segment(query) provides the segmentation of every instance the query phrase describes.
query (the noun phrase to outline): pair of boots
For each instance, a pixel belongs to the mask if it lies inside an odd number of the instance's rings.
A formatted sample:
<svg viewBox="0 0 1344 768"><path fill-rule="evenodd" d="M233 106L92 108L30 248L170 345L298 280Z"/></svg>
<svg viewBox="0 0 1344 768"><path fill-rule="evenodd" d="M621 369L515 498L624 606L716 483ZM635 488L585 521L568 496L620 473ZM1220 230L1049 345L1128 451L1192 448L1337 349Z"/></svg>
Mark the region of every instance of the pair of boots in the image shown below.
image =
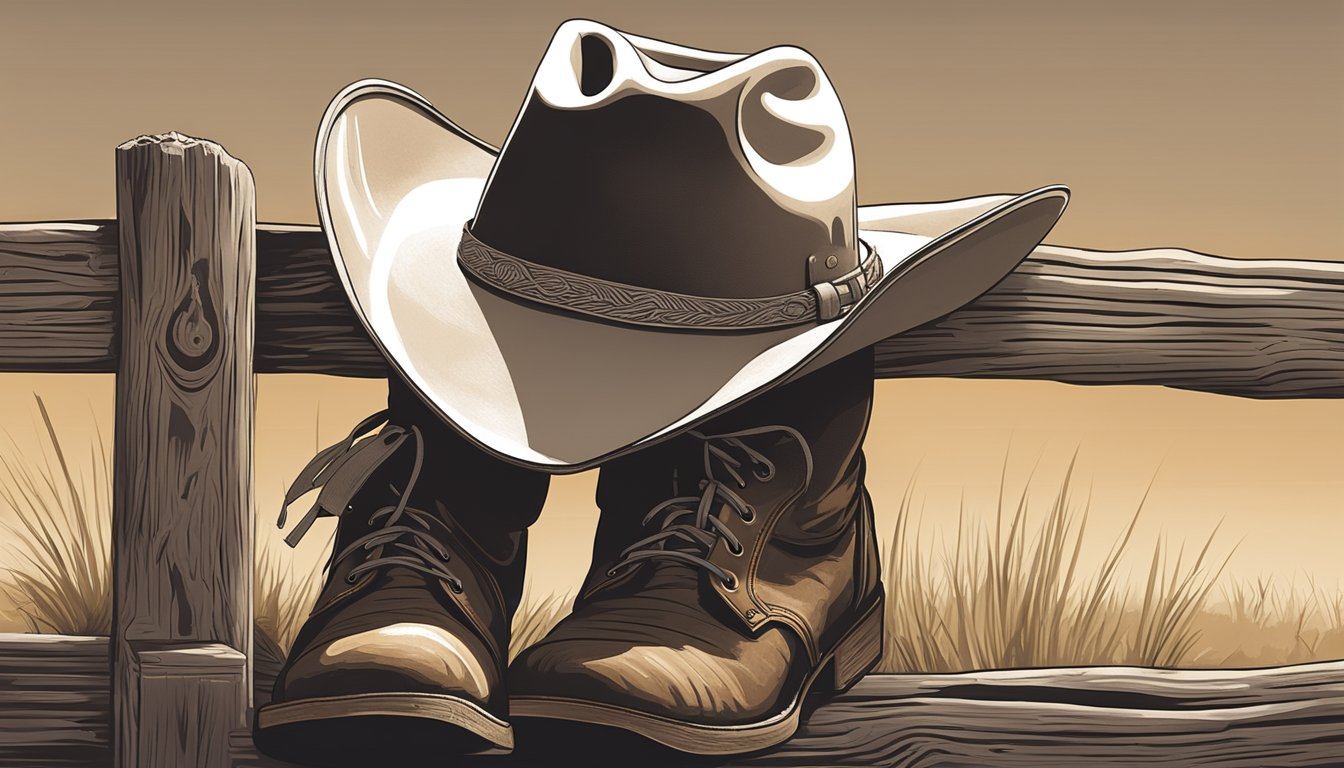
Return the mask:
<svg viewBox="0 0 1344 768"><path fill-rule="evenodd" d="M430 414L414 395L393 381L387 410L360 425L349 439L320 453L294 486L286 502L319 487L318 502L290 536L297 540L318 515L340 517L325 585L276 682L273 701L258 712L254 738L262 750L294 761L323 763L402 755L439 757L513 745L512 718L619 729L689 754L729 754L758 750L783 742L797 730L803 700L811 691L842 691L873 667L881 653L882 600L876 543L861 446L873 401L870 349L771 391L697 429L602 466L597 493L601 513L588 574L570 615L509 665L509 627L522 595L528 526L538 517L546 495L548 476L490 458ZM382 421L377 436L355 441Z"/></svg>

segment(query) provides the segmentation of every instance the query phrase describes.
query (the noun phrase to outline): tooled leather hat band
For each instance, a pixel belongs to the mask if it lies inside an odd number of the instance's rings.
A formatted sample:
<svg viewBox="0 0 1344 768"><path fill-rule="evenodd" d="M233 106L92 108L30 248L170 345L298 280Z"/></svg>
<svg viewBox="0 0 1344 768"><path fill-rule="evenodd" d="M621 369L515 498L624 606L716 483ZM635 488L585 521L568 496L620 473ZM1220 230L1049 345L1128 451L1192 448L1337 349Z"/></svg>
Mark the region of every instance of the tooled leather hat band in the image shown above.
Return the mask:
<svg viewBox="0 0 1344 768"><path fill-rule="evenodd" d="M471 232L469 223L464 228L456 257L466 272L487 285L520 298L621 323L648 326L702 330L759 330L837 319L863 298L884 274L881 258L873 247L860 239L867 254L858 268L846 274L793 293L757 298L708 297L672 292L606 280L532 262L483 244Z"/></svg>

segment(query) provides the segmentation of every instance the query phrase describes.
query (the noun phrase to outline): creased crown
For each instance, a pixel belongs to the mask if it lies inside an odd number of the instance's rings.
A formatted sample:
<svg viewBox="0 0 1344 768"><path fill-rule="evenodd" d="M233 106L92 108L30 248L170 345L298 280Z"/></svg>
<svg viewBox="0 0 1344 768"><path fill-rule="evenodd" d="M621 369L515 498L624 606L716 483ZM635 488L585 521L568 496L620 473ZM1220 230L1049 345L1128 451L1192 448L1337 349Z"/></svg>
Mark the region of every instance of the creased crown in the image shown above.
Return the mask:
<svg viewBox="0 0 1344 768"><path fill-rule="evenodd" d="M595 22L578 20L561 25L540 65L533 84L535 94L556 109L594 109L634 94L650 94L698 104L714 113L726 135L738 145L750 167L770 188L798 201L819 202L844 194L852 184L854 171L849 132L840 102L819 64L807 51L791 46L775 47L753 55L711 52L626 34Z"/></svg>
<svg viewBox="0 0 1344 768"><path fill-rule="evenodd" d="M627 34L590 20L567 21L556 31L483 195L472 230L484 243L528 260L618 282L708 296L758 296L785 293L807 287L809 257L832 275L813 273L810 279L828 279L857 267L855 224L854 161L849 131L838 97L816 59L799 48L783 46L748 55L706 51Z"/></svg>

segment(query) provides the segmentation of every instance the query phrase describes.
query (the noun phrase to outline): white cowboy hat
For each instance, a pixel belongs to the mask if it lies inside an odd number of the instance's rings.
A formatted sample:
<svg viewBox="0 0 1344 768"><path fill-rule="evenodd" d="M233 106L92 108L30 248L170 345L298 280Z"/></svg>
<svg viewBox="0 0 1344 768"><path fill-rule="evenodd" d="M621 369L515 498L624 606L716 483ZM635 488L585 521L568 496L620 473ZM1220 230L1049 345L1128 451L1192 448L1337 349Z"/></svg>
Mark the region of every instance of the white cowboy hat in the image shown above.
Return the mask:
<svg viewBox="0 0 1344 768"><path fill-rule="evenodd" d="M1033 250L1061 215L1069 196L1066 187L940 203L856 207L853 150L841 104L819 64L800 48L780 47L745 56L696 50L623 33L590 21L568 21L557 30L505 145L499 151L466 132L412 90L383 80L358 81L337 95L323 117L316 144L316 201L336 266L356 313L390 363L433 409L473 442L507 460L553 472L577 471L658 441L761 392L956 309L991 288Z"/></svg>

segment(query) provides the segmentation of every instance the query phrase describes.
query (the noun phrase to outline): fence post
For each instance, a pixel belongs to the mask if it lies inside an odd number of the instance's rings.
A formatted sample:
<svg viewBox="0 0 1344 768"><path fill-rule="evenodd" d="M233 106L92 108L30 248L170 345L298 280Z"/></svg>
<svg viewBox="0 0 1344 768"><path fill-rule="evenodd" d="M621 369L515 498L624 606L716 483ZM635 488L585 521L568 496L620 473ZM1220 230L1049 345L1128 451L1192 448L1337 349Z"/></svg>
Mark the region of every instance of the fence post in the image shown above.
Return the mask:
<svg viewBox="0 0 1344 768"><path fill-rule="evenodd" d="M116 394L113 512L113 708L114 760L116 766L227 766L229 731L245 725L251 698L253 515L252 461L255 228L254 180L248 168L214 143L171 133L137 138L116 148L116 177L120 251L121 319Z"/></svg>

